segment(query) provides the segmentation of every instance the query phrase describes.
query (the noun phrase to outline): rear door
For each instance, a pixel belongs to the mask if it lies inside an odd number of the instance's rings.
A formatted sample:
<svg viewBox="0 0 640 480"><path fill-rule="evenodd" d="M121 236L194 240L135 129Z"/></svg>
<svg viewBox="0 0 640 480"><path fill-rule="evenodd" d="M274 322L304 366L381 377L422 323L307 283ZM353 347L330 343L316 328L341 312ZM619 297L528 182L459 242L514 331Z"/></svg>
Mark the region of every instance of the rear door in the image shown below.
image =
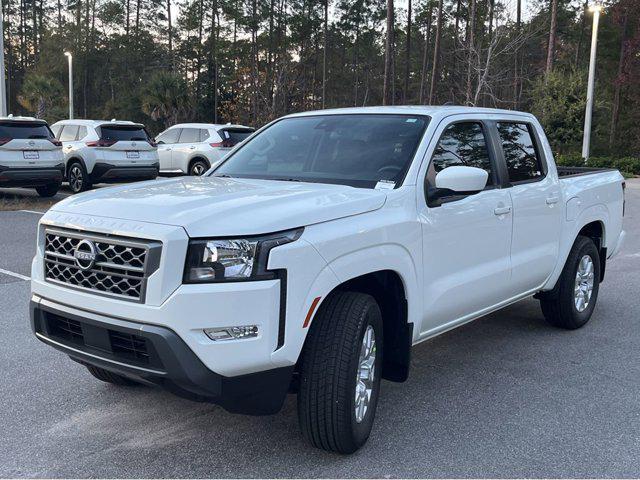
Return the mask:
<svg viewBox="0 0 640 480"><path fill-rule="evenodd" d="M197 150L200 139L200 129L196 128L183 128L178 139L178 143L173 146L172 159L173 168L177 169L181 169L185 172L187 172L187 166L191 156Z"/></svg>
<svg viewBox="0 0 640 480"><path fill-rule="evenodd" d="M61 149L57 143L53 134L45 122L33 121L1 120L0 125L0 164L14 168L48 168L60 164L62 160Z"/></svg>
<svg viewBox="0 0 640 480"><path fill-rule="evenodd" d="M157 148L150 143L150 138L143 125L135 124L103 124L97 128L100 139L100 146L96 147L97 159L99 161L118 166L124 166L147 165L157 162L158 157L157 152Z"/></svg>
<svg viewBox="0 0 640 480"><path fill-rule="evenodd" d="M559 253L562 216L562 194L557 175L549 171L548 162L542 140L544 134L539 126L527 119L495 121L495 129L500 147L499 152L503 159L508 175L508 188L513 204L513 236L511 253L512 271L511 285L513 296L539 288L554 270Z"/></svg>

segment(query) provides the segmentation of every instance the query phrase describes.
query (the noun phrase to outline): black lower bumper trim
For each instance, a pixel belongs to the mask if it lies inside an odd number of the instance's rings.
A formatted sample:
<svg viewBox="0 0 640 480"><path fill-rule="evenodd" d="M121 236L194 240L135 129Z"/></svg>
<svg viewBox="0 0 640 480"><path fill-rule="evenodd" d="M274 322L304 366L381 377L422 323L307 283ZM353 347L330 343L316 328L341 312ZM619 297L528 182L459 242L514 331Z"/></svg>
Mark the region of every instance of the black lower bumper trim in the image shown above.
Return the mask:
<svg viewBox="0 0 640 480"><path fill-rule="evenodd" d="M156 178L159 173L159 163L147 166L120 166L104 163L96 163L90 176L93 183L111 183L134 180L151 180Z"/></svg>
<svg viewBox="0 0 640 480"><path fill-rule="evenodd" d="M61 184L64 174L64 164L60 164L49 168L13 168L0 166L0 187L36 187L54 184Z"/></svg>
<svg viewBox="0 0 640 480"><path fill-rule="evenodd" d="M86 365L92 365L147 383L156 384L184 398L218 404L230 412L254 415L265 415L277 413L281 408L290 385L294 367L285 367L233 377L226 377L209 370L179 336L168 328L110 318L108 323L79 315L71 314L31 301L30 306L31 326L38 339L70 356L74 360ZM123 338L130 337L140 351L144 351L146 356L132 357L113 344L114 335L121 344Z"/></svg>

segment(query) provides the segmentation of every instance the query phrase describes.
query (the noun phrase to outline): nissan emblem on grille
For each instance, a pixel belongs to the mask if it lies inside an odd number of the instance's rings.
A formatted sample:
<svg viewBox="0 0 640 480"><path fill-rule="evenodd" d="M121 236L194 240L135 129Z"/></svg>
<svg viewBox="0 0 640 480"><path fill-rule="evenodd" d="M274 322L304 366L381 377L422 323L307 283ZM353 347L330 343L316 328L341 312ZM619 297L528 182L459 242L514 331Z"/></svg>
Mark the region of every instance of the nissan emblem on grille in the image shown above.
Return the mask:
<svg viewBox="0 0 640 480"><path fill-rule="evenodd" d="M97 254L96 253L96 247L94 243L90 240L84 239L78 243L74 251L74 256L77 266L83 270L88 270L92 268L95 262Z"/></svg>

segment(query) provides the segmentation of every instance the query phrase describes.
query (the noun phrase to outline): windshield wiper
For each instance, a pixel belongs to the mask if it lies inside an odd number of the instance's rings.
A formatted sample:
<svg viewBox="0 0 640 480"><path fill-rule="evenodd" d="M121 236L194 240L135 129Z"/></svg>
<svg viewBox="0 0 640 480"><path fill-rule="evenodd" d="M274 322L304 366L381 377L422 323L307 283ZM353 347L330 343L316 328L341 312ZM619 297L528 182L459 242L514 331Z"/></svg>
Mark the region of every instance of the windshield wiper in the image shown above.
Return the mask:
<svg viewBox="0 0 640 480"><path fill-rule="evenodd" d="M287 178L267 178L265 179L279 181L300 182L303 182L303 180L295 178L291 178L285 177Z"/></svg>

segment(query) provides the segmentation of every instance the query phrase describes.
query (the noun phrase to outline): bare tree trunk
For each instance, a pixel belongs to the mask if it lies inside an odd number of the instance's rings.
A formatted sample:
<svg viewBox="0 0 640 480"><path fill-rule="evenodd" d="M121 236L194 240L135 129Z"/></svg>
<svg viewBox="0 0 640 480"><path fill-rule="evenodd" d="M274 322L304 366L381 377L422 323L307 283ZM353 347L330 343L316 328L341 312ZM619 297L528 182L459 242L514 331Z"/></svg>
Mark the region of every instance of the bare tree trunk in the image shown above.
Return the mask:
<svg viewBox="0 0 640 480"><path fill-rule="evenodd" d="M171 11L171 0L167 0L167 8L168 30L168 40L169 60L172 71L174 66L173 57L173 37Z"/></svg>
<svg viewBox="0 0 640 480"><path fill-rule="evenodd" d="M36 0L33 0L32 3L33 12L32 25L32 37L33 51L34 57L37 57L38 49L38 39L37 16L37 9ZM78 29L80 26L78 23Z"/></svg>
<svg viewBox="0 0 640 480"><path fill-rule="evenodd" d="M57 27L59 35L61 33L62 25L62 7L61 0L57 0L57 5L58 23Z"/></svg>
<svg viewBox="0 0 640 480"><path fill-rule="evenodd" d="M135 31L136 41L139 37L140 23L140 20L141 0L137 0L136 5L136 20Z"/></svg>
<svg viewBox="0 0 640 480"><path fill-rule="evenodd" d="M545 80L549 76L553 69L555 56L555 49L557 29L557 14L558 0L551 0L551 18L549 34L548 49L546 63L545 76Z"/></svg>
<svg viewBox="0 0 640 480"><path fill-rule="evenodd" d="M129 36L130 28L130 4L131 0L126 0L126 11L125 28L125 32L127 37Z"/></svg>
<svg viewBox="0 0 640 480"><path fill-rule="evenodd" d="M436 35L434 47L434 51L432 67L431 80L428 101L430 105L435 101L435 95L437 84L437 78L439 65L440 47L442 24L443 0L439 0L436 27Z"/></svg>
<svg viewBox="0 0 640 480"><path fill-rule="evenodd" d="M576 49L575 62L575 66L578 67L580 60L584 35L585 28L586 24L586 20L588 9L588 0L585 0L583 9L583 13L580 26L580 33Z"/></svg>
<svg viewBox="0 0 640 480"><path fill-rule="evenodd" d="M258 59L257 36L257 31L258 27L257 22L257 0L252 0L252 22L251 31L252 53L252 66L251 70L252 82L252 115L253 125L257 124L258 114Z"/></svg>
<svg viewBox="0 0 640 480"><path fill-rule="evenodd" d="M411 68L411 36L412 14L412 1L408 0L407 19L406 43L405 66L404 88L403 95L403 103L407 103L408 94L409 86L409 79Z"/></svg>
<svg viewBox="0 0 640 480"><path fill-rule="evenodd" d="M384 79L383 90L383 105L389 105L393 103L392 90L393 58L394 42L394 5L393 0L387 0L387 11L386 32L385 53Z"/></svg>
<svg viewBox="0 0 640 480"><path fill-rule="evenodd" d="M514 53L514 71L513 94L513 105L516 110L519 104L519 62L520 50L517 44ZM516 35L519 36L521 27L521 4L522 0L517 0L516 19Z"/></svg>
<svg viewBox="0 0 640 480"><path fill-rule="evenodd" d="M322 109L324 109L326 104L326 86L327 78L326 71L327 49L328 22L328 8L329 0L324 0L324 18L323 41L323 46L322 87Z"/></svg>
<svg viewBox="0 0 640 480"><path fill-rule="evenodd" d="M621 84L622 77L624 73L624 68L626 52L626 33L628 22L628 8L625 6L623 16L622 33L621 37L619 59L617 74L615 83L610 130L609 135L609 148L612 149L615 140L620 108Z"/></svg>
<svg viewBox="0 0 640 480"><path fill-rule="evenodd" d="M430 45L430 39L432 19L433 9L433 4L430 3L429 6L427 18L427 26L422 62L421 78L420 85L419 100L419 104L423 104L424 100L426 78L428 65L428 56Z"/></svg>
<svg viewBox="0 0 640 480"><path fill-rule="evenodd" d="M488 28L489 40L491 43L491 39L493 31L494 10L494 0L489 0L489 16L488 21L489 23Z"/></svg>
<svg viewBox="0 0 640 480"><path fill-rule="evenodd" d="M474 38L476 18L476 0L470 0L470 8L469 25L467 43L468 56L467 61L467 69L466 90L465 101L468 106L471 103L472 89L472 69L475 50L475 38Z"/></svg>

